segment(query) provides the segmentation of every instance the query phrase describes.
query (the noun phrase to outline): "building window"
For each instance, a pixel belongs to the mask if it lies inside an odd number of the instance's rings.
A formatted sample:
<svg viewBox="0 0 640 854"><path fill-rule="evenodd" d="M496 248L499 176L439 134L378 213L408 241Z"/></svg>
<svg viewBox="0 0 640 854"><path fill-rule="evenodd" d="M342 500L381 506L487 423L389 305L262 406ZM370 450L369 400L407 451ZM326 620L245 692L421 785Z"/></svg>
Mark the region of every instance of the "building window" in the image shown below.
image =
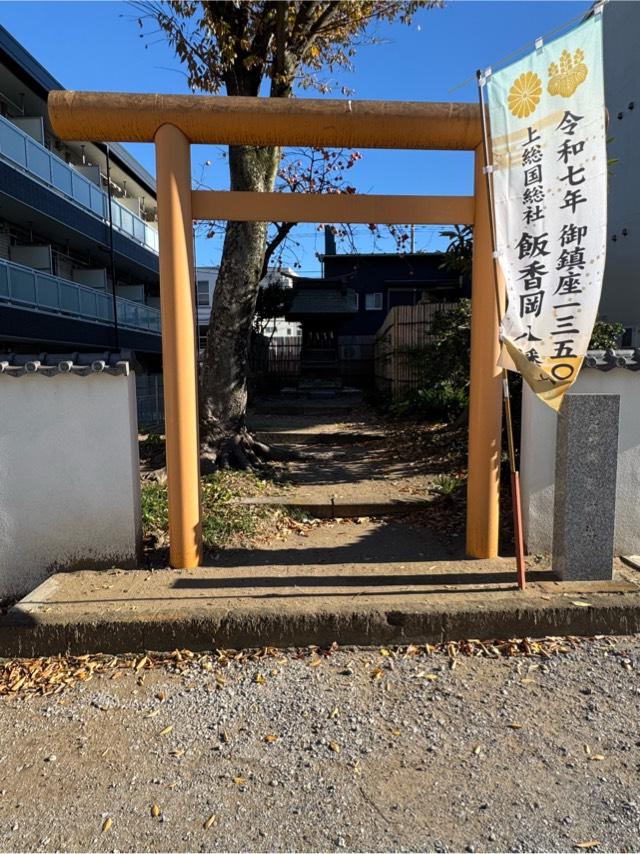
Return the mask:
<svg viewBox="0 0 640 854"><path fill-rule="evenodd" d="M365 310L383 310L383 292L376 292L376 293L365 294Z"/></svg>
<svg viewBox="0 0 640 854"><path fill-rule="evenodd" d="M210 306L209 284L207 280L198 280L197 283L197 306Z"/></svg>

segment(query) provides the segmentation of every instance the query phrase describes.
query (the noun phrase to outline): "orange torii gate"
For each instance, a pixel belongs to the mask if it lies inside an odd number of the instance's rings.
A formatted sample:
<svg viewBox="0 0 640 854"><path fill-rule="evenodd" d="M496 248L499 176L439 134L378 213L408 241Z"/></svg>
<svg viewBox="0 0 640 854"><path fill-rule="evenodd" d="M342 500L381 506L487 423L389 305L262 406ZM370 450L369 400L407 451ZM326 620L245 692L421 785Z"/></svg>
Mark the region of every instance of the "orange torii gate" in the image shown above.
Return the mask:
<svg viewBox="0 0 640 854"><path fill-rule="evenodd" d="M202 559L197 388L196 325L192 232L194 219L220 219L236 221L268 221L424 224L473 224L474 230L472 286L471 367L468 498L466 543L469 556L484 558L498 555L499 475L501 440L501 372L498 367L499 343L488 199L483 164L481 112L477 104L259 98L53 91L49 96L49 112L54 130L64 140L155 142L156 151L160 262L160 280L171 567L196 567ZM191 191L190 147L191 143L403 149L468 150L475 152L474 196L410 196L340 195Z"/></svg>

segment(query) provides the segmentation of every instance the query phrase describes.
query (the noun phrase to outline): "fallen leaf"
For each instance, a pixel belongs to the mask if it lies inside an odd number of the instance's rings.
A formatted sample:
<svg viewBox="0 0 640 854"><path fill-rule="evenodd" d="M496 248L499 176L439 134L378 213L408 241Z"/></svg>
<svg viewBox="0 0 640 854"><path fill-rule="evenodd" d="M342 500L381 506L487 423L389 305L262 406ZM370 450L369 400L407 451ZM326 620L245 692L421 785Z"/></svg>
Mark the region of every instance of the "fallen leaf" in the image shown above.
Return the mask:
<svg viewBox="0 0 640 854"><path fill-rule="evenodd" d="M139 671L146 665L149 660L147 656L143 656L138 662L135 667L135 672Z"/></svg>
<svg viewBox="0 0 640 854"><path fill-rule="evenodd" d="M391 653L389 649L385 648L380 648L379 652L381 653L379 654L385 657L390 657Z"/></svg>
<svg viewBox="0 0 640 854"><path fill-rule="evenodd" d="M158 715L160 710L159 709L155 709L150 711L145 715L145 718L152 718Z"/></svg>
<svg viewBox="0 0 640 854"><path fill-rule="evenodd" d="M184 749L179 748L175 748L170 751L170 755L177 757L184 755L185 751Z"/></svg>
<svg viewBox="0 0 640 854"><path fill-rule="evenodd" d="M216 816L212 814L208 817L206 821L204 822L203 827L205 830L209 829L214 825L216 824L217 820L216 821Z"/></svg>
<svg viewBox="0 0 640 854"><path fill-rule="evenodd" d="M581 842L575 843L576 847L583 849L589 849L597 847L602 843L597 840L588 840Z"/></svg>
<svg viewBox="0 0 640 854"><path fill-rule="evenodd" d="M593 761L603 761L606 757L602 754L594 754L590 756L590 760Z"/></svg>
<svg viewBox="0 0 640 854"><path fill-rule="evenodd" d="M329 717L333 719L338 717L339 711L338 707L336 705L330 713Z"/></svg>
<svg viewBox="0 0 640 854"><path fill-rule="evenodd" d="M241 786L245 785L247 781L244 777L240 776L233 777L233 781L236 785Z"/></svg>
<svg viewBox="0 0 640 854"><path fill-rule="evenodd" d="M278 736L274 734L268 734L264 736L264 741L268 743L273 743L278 740Z"/></svg>
<svg viewBox="0 0 640 854"><path fill-rule="evenodd" d="M383 678L384 673L381 667L375 667L371 672L371 678L375 680L379 680Z"/></svg>
<svg viewBox="0 0 640 854"><path fill-rule="evenodd" d="M578 600L574 600L570 603L576 606L583 607L592 607L591 603L584 601ZM595 843L598 844L600 843Z"/></svg>
<svg viewBox="0 0 640 854"><path fill-rule="evenodd" d="M320 666L322 662L322 658L316 657L309 662L309 666L314 667Z"/></svg>
<svg viewBox="0 0 640 854"><path fill-rule="evenodd" d="M107 817L104 821L102 827L102 832L106 832L109 831L112 826L113 822L111 817Z"/></svg>
<svg viewBox="0 0 640 854"><path fill-rule="evenodd" d="M480 755L482 747L479 743L475 748L474 750L474 754L478 755L479 753Z"/></svg>
<svg viewBox="0 0 640 854"><path fill-rule="evenodd" d="M155 803L153 803L150 810L152 818L153 817L159 817L161 813L160 807Z"/></svg>
<svg viewBox="0 0 640 854"><path fill-rule="evenodd" d="M508 724L508 727L515 730L523 729L523 725L519 723L514 722Z"/></svg>
<svg viewBox="0 0 640 854"><path fill-rule="evenodd" d="M260 673L257 673L254 679L254 683L262 685L266 684L266 679L264 675Z"/></svg>
<svg viewBox="0 0 640 854"><path fill-rule="evenodd" d="M331 741L330 743L329 741L329 747L331 751L337 754L339 754L341 750L341 749L340 745L336 742L335 741Z"/></svg>
<svg viewBox="0 0 640 854"><path fill-rule="evenodd" d="M159 732L159 736L163 736L169 734L173 729L173 725L168 725L163 729Z"/></svg>
<svg viewBox="0 0 640 854"><path fill-rule="evenodd" d="M535 684L535 680L532 678L525 678L521 679L521 684Z"/></svg>
<svg viewBox="0 0 640 854"><path fill-rule="evenodd" d="M161 692L156 693L155 697L161 702L162 702L166 699L166 695L164 691L159 691Z"/></svg>

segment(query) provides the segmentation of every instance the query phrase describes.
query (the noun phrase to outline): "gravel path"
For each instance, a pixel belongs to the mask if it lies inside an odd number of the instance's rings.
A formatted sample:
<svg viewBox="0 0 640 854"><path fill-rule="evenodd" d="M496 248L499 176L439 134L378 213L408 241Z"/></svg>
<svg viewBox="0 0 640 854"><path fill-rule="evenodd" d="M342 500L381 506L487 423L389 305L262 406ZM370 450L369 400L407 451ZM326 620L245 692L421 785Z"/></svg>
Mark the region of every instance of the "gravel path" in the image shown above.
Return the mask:
<svg viewBox="0 0 640 854"><path fill-rule="evenodd" d="M205 662L179 673L166 666L95 677L54 697L0 698L0 849L10 851L389 850L483 851L581 850L631 851L640 849L640 735L638 726L640 638L598 639L551 658L458 658L454 667L445 653L403 655L383 650L340 650L327 657L278 653L258 661L232 662L223 668Z"/></svg>

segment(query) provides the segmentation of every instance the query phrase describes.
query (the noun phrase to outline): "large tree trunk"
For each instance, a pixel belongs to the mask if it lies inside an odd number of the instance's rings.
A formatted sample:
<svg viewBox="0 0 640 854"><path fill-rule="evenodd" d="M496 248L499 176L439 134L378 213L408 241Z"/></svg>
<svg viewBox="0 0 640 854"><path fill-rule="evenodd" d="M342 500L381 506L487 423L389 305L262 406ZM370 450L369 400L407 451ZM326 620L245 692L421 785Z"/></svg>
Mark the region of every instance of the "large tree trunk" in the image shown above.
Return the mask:
<svg viewBox="0 0 640 854"><path fill-rule="evenodd" d="M267 229L267 223L228 222L226 230L221 265L215 289L201 380L200 397L200 433L203 455L221 466L234 465L245 467L268 454L268 449L253 440L246 430L247 376L251 332L264 257ZM280 154L280 148L256 148L244 146L230 146L229 163L232 190L265 192L273 190Z"/></svg>

